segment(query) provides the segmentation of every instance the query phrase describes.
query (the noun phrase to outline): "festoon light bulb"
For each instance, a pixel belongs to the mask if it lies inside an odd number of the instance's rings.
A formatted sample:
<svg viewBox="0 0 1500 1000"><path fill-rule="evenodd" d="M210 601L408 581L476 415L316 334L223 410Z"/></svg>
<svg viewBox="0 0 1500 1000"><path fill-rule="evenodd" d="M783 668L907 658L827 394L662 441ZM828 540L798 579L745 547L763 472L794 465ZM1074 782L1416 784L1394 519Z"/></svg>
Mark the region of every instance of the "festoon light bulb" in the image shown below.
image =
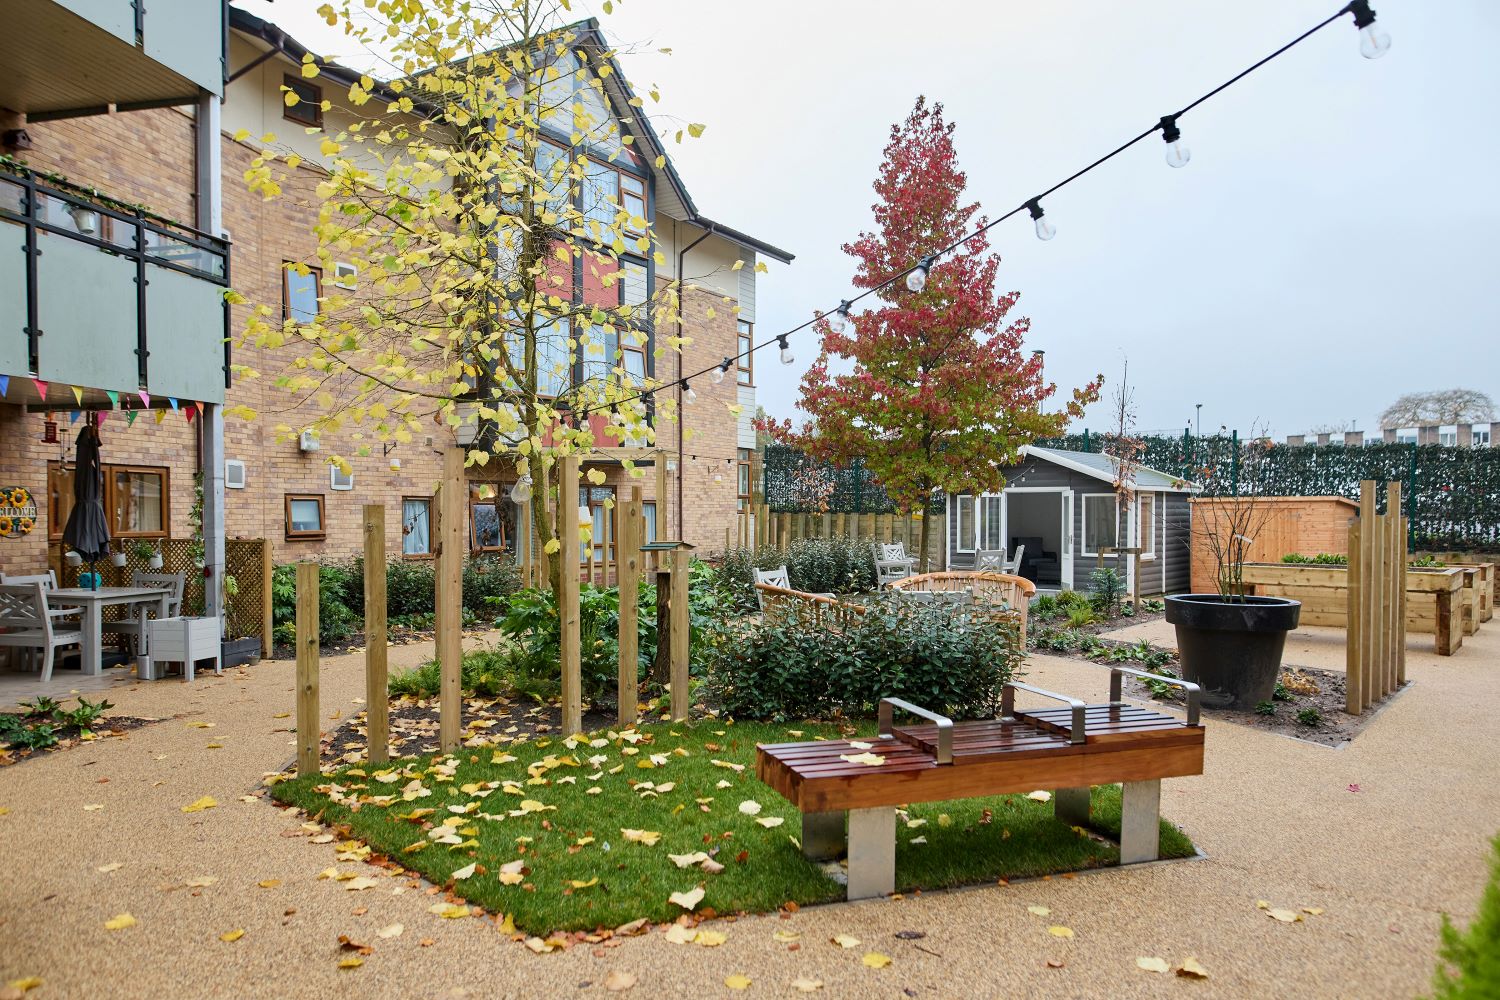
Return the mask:
<svg viewBox="0 0 1500 1000"><path fill-rule="evenodd" d="M930 270L934 262L934 257L930 255L923 258L921 262L906 275L906 285L908 290L914 293L920 293L926 286Z"/></svg>
<svg viewBox="0 0 1500 1000"><path fill-rule="evenodd" d="M531 500L533 493L532 479L528 473L524 473L517 480L510 492L511 500L518 504L526 504Z"/></svg>
<svg viewBox="0 0 1500 1000"><path fill-rule="evenodd" d="M1038 239L1044 241L1050 241L1056 234L1056 228L1050 221L1045 218L1045 213L1041 206L1038 197L1027 202L1026 206L1034 223L1035 232Z"/></svg>
<svg viewBox="0 0 1500 1000"><path fill-rule="evenodd" d="M842 334L846 331L849 321L850 303L845 299L834 313L826 317L830 330L836 334Z"/></svg>
<svg viewBox="0 0 1500 1000"><path fill-rule="evenodd" d="M731 364L731 359L726 357L714 371L711 377L714 384L722 384Z"/></svg>
<svg viewBox="0 0 1500 1000"><path fill-rule="evenodd" d="M780 361L785 365L789 365L793 363L795 358L790 348L787 334L781 334L776 337L780 350Z"/></svg>
<svg viewBox="0 0 1500 1000"><path fill-rule="evenodd" d="M681 384L683 392L683 400L685 404L691 404L695 403L697 399L697 395L687 379L682 379Z"/></svg>
<svg viewBox="0 0 1500 1000"><path fill-rule="evenodd" d="M1189 162L1191 157L1191 152L1181 140L1181 134L1176 122L1176 116L1164 116L1160 122L1160 126L1166 147L1165 159L1167 164L1174 168L1181 168Z"/></svg>
<svg viewBox="0 0 1500 1000"><path fill-rule="evenodd" d="M1391 44L1391 39L1388 33L1377 23L1374 11L1370 7L1368 0L1352 0L1348 8L1353 15L1355 24L1359 34L1360 54L1367 59L1378 59L1389 51Z"/></svg>

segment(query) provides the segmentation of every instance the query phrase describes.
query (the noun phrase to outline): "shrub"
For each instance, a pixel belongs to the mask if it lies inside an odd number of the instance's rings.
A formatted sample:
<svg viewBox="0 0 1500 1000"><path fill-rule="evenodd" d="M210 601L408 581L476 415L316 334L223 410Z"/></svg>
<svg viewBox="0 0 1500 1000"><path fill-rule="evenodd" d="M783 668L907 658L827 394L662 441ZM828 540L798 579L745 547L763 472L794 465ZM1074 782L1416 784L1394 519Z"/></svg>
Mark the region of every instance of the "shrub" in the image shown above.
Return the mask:
<svg viewBox="0 0 1500 1000"><path fill-rule="evenodd" d="M1318 725L1321 721L1321 715L1318 709L1312 707L1308 707L1297 712L1296 721L1301 725L1310 727Z"/></svg>
<svg viewBox="0 0 1500 1000"><path fill-rule="evenodd" d="M1263 716L1274 716L1276 713L1276 707L1273 701L1261 701L1256 704L1255 709L1255 714Z"/></svg>
<svg viewBox="0 0 1500 1000"><path fill-rule="evenodd" d="M484 649L464 653L461 666L461 686L465 694L483 697L493 697L512 692L514 686L508 682L512 669L510 651L501 649ZM396 673L388 680L388 690L392 695L425 698L437 697L440 692L441 673L439 663L431 659L412 669Z"/></svg>
<svg viewBox="0 0 1500 1000"><path fill-rule="evenodd" d="M464 565L462 583L464 608L478 615L503 615L507 610L510 597L521 589L520 571L514 559L507 555L488 554L469 558Z"/></svg>
<svg viewBox="0 0 1500 1000"><path fill-rule="evenodd" d="M1347 555L1341 554L1320 553L1313 556L1307 556L1296 553L1289 553L1282 557L1281 562L1285 564L1346 565L1348 561Z"/></svg>
<svg viewBox="0 0 1500 1000"><path fill-rule="evenodd" d="M406 618L411 616L432 615L435 607L435 563L431 560L403 560L389 561L387 569L387 611L389 619Z"/></svg>
<svg viewBox="0 0 1500 1000"><path fill-rule="evenodd" d="M1057 598L1049 594L1044 594L1034 599L1030 606L1030 614L1032 618L1039 620L1047 620L1056 616L1058 612L1058 603Z"/></svg>
<svg viewBox="0 0 1500 1000"><path fill-rule="evenodd" d="M321 643L337 643L349 639L361 625L363 594L362 577L355 576L348 567L330 563L319 567L319 637ZM296 565L288 564L274 567L272 582L273 610L273 638L280 642L291 643L295 641L296 585Z"/></svg>
<svg viewBox="0 0 1500 1000"><path fill-rule="evenodd" d="M1441 963L1434 977L1434 1000L1481 1000L1500 996L1500 836L1492 840L1492 852L1490 880L1481 897L1475 917L1465 931L1459 931L1444 913L1439 954Z"/></svg>
<svg viewBox="0 0 1500 1000"><path fill-rule="evenodd" d="M755 623L713 649L708 683L710 695L729 716L776 720L871 716L884 696L904 698L933 711L960 717L992 717L998 710L1003 685L1015 675L1023 657L1014 623L973 616L961 607L877 598L839 631L802 619Z"/></svg>
<svg viewBox="0 0 1500 1000"><path fill-rule="evenodd" d="M1085 627L1095 622L1096 618L1095 611L1086 605L1070 607L1067 612L1067 620L1073 629Z"/></svg>
<svg viewBox="0 0 1500 1000"><path fill-rule="evenodd" d="M739 548L727 550L717 558L717 575L721 586L726 589L739 609L753 612L758 606L754 590L753 569L773 569L785 564L792 589L813 592L849 593L872 591L875 587L874 564L868 541L838 537L798 539L785 550L777 547Z"/></svg>
<svg viewBox="0 0 1500 1000"><path fill-rule="evenodd" d="M1089 597L1081 592L1070 590L1063 590L1057 594L1055 599L1057 608L1064 613L1076 607L1092 607Z"/></svg>
<svg viewBox="0 0 1500 1000"><path fill-rule="evenodd" d="M1119 613L1121 600L1125 592L1124 582L1115 570L1110 568L1100 568L1093 571L1090 576L1090 602L1095 609L1109 617Z"/></svg>

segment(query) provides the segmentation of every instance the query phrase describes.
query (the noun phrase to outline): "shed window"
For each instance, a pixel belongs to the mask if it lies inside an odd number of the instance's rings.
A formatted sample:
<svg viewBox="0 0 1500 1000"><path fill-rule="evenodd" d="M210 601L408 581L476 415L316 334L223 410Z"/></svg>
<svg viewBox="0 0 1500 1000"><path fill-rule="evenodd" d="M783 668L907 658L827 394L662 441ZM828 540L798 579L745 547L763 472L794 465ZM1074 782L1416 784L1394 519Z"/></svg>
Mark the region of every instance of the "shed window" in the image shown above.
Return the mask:
<svg viewBox="0 0 1500 1000"><path fill-rule="evenodd" d="M1083 555L1097 555L1104 547L1115 547L1118 543L1118 499L1115 494L1084 495L1082 508L1083 522Z"/></svg>
<svg viewBox="0 0 1500 1000"><path fill-rule="evenodd" d="M967 553L974 551L975 530L974 517L974 496L965 494L955 498L955 518L957 534L955 551Z"/></svg>
<svg viewBox="0 0 1500 1000"><path fill-rule="evenodd" d="M1139 502L1139 544L1143 551L1142 558L1153 558L1156 551L1155 513L1156 507L1156 495L1147 494L1140 497Z"/></svg>
<svg viewBox="0 0 1500 1000"><path fill-rule="evenodd" d="M471 550L478 552L516 551L517 524L516 519L517 505L509 500L510 484L470 484L470 504Z"/></svg>

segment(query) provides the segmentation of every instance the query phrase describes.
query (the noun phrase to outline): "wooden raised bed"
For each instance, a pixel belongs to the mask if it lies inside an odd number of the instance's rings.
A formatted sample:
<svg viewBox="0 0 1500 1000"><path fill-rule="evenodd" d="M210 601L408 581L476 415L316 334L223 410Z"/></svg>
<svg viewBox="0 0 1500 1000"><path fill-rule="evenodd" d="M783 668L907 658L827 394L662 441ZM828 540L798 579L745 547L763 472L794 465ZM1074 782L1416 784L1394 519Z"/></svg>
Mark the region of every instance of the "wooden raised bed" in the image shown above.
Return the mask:
<svg viewBox="0 0 1500 1000"><path fill-rule="evenodd" d="M1476 613L1473 628L1466 630L1466 606L1478 607L1477 594L1479 572L1470 566L1438 569L1408 569L1406 574L1407 626L1408 631L1434 634L1437 655L1451 655L1461 647L1464 635L1476 631L1482 619ZM1332 565L1246 563L1242 570L1247 593L1291 598L1303 602L1300 624L1347 628L1347 567Z"/></svg>

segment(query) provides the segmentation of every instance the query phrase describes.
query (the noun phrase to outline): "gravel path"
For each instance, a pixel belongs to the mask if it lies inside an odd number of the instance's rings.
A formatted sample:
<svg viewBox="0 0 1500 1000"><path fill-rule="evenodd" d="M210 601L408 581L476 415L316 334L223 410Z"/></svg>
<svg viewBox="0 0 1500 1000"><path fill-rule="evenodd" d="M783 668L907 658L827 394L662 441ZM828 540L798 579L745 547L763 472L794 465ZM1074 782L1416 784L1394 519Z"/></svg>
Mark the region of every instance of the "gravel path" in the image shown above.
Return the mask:
<svg viewBox="0 0 1500 1000"><path fill-rule="evenodd" d="M719 948L671 944L658 933L539 957L504 939L488 921L435 917L426 887L369 867L377 886L357 892L316 875L334 864L335 844L311 844L299 816L247 795L292 757L292 664L272 661L216 678L136 685L110 693L121 714L170 718L127 734L0 772L0 830L11 861L0 887L0 983L35 975L45 982L28 997L322 998L603 996L609 972L634 974L634 997L791 996L797 977L823 980L828 997L1158 997L1410 997L1430 981L1440 912L1471 916L1484 877L1487 841L1500 827L1500 767L1492 705L1500 694L1500 622L1467 641L1459 656L1440 659L1417 637L1407 660L1414 684L1348 747L1337 751L1210 720L1206 776L1167 782L1163 810L1194 837L1208 859L1050 880L806 909L788 918L758 917L712 925L728 937ZM321 679L323 713L331 725L361 708L361 656L325 659ZM1051 688L1104 698L1108 674L1079 661L1036 656L1028 678ZM1294 635L1287 655L1298 662L1337 667L1343 653L1336 632L1308 628ZM1198 958L1211 978L1198 982L1138 970L1136 957ZM358 968L339 970L341 933L374 948ZM1322 908L1299 923L1281 924L1256 907L1259 899L1278 909ZM392 648L392 666L416 662L427 647ZM860 962L867 949L891 955L891 966L873 970ZM104 921L127 911L139 924L111 932ZM827 942L835 934L854 935L863 945L846 950ZM743 994L723 985L731 973L751 978ZM205 795L219 804L195 813L180 810ZM375 932L399 922L403 934L383 940ZM796 951L773 933L799 931ZM1048 934L1053 924L1072 928L1071 940ZM244 937L225 943L218 936L239 928ZM1028 913L1028 904L1049 907L1046 918ZM897 939L902 930L926 932L921 939Z"/></svg>

